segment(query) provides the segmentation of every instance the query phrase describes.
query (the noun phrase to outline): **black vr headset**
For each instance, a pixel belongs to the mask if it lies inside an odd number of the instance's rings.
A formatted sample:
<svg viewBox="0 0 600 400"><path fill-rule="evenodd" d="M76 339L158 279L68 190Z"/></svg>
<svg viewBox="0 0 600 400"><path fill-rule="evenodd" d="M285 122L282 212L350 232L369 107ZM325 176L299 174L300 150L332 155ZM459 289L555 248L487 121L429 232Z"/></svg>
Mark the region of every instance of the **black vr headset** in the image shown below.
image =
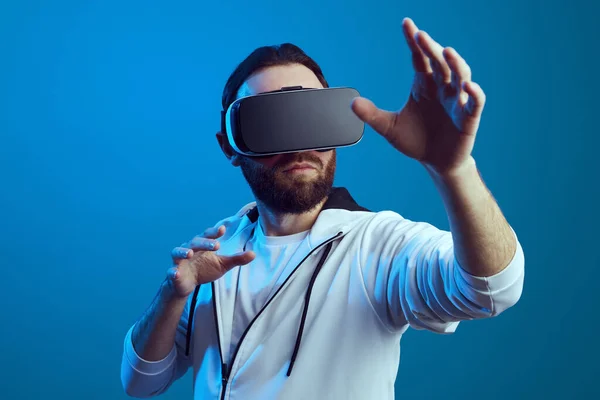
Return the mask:
<svg viewBox="0 0 600 400"><path fill-rule="evenodd" d="M221 129L227 136L229 143L236 152L248 156L261 156L313 150L322 151L354 145L361 140L364 132L364 123L354 113L351 108L352 100L360 95L357 90L350 88L334 88L314 89L297 86L245 97L238 99L230 105L226 111L222 111Z"/></svg>

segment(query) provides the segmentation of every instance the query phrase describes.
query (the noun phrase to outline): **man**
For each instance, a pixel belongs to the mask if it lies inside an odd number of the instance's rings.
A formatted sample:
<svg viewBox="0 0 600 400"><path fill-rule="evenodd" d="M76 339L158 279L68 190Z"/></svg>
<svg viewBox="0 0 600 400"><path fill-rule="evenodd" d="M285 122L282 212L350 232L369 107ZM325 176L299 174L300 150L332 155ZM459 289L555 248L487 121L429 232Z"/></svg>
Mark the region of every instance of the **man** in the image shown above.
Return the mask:
<svg viewBox="0 0 600 400"><path fill-rule="evenodd" d="M410 221L391 211L373 213L357 205L345 189L333 187L336 151L295 153L256 158L235 154L223 132L216 134L219 144L232 165L240 167L257 200L172 251L174 263L149 310L126 334L121 374L123 386L130 396L151 397L164 392L191 367L196 399L392 399L399 360L399 341L408 327L452 334L460 321L494 317L515 304L521 296L524 276L524 255L515 234L482 181L471 153L485 100L483 90L471 80L470 68L454 49L442 47L407 18L402 24L415 69L414 87L405 106L397 113L380 110L369 99L357 98L351 106L356 115L389 141L399 152L422 163L436 184L447 211L451 232L442 231L426 223ZM294 45L259 48L238 66L228 81L223 96L224 111L237 98L293 86L320 88L328 86L318 65Z"/></svg>

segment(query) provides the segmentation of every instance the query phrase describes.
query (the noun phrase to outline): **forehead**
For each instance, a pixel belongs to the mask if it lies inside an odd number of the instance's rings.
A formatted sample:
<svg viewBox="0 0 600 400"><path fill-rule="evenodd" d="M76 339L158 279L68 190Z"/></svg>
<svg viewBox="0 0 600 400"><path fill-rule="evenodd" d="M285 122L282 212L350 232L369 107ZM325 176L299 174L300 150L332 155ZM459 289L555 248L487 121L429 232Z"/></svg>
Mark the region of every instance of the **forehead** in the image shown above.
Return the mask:
<svg viewBox="0 0 600 400"><path fill-rule="evenodd" d="M300 86L307 88L324 88L315 74L308 68L300 64L294 64L290 65L276 66L266 68L255 73L240 87L237 98L280 89L283 87Z"/></svg>

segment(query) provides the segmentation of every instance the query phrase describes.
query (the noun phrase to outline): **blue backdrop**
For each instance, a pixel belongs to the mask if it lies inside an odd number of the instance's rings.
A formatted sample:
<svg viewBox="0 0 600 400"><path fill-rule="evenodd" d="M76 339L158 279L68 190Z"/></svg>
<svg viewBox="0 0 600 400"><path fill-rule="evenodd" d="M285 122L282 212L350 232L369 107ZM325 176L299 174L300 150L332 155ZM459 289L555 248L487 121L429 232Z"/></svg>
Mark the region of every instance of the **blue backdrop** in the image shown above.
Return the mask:
<svg viewBox="0 0 600 400"><path fill-rule="evenodd" d="M226 79L237 63L257 46L288 41L298 44L319 62L332 86L352 86L384 108L397 109L405 103L412 77L410 56L401 33L401 19L407 15L444 45L454 46L469 62L488 99L475 151L482 174L523 243L527 265L525 291L519 304L497 319L464 323L452 337L412 331L404 336L396 392L399 399L469 399L592 398L600 395L597 384L599 259L596 229L599 219L597 112L592 105L598 91L596 2L572 1L342 1L163 2L147 1L32 1L4 1L0 7L0 251L2 271L0 330L0 399L124 399L119 377L123 337L127 329L147 306L170 264L170 249L253 199L239 170L231 167L219 150L214 135L219 127L220 95ZM441 201L424 169L394 150L369 128L361 144L340 151L336 185L347 186L360 203L374 210L391 209L409 218L448 227ZM191 398L190 373L167 393L165 399Z"/></svg>

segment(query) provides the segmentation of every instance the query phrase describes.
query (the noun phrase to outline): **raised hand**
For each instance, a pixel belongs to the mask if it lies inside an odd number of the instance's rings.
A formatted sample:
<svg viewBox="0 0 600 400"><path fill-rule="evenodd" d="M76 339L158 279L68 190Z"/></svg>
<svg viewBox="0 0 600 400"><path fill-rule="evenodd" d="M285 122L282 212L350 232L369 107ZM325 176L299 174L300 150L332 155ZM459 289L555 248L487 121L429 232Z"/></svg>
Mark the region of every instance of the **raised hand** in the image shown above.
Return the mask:
<svg viewBox="0 0 600 400"><path fill-rule="evenodd" d="M192 293L197 285L217 280L234 267L248 264L256 257L255 252L247 251L229 256L219 255L215 252L221 247L218 239L224 235L226 230L225 226L221 226L207 229L203 234L195 237L190 241L172 250L172 255L174 266L168 270L167 277L176 296L185 297Z"/></svg>
<svg viewBox="0 0 600 400"><path fill-rule="evenodd" d="M411 92L407 102L401 110L394 112L378 109L372 101L365 98L357 98L352 106L356 115L385 138L398 150L404 154L421 162L439 173L450 173L465 164L473 161L471 155L485 102L485 95L480 86L472 81L471 69L462 57L451 47L443 47L425 32L418 29L411 19L405 18L403 22L404 36L412 55L412 62L415 73Z"/></svg>

